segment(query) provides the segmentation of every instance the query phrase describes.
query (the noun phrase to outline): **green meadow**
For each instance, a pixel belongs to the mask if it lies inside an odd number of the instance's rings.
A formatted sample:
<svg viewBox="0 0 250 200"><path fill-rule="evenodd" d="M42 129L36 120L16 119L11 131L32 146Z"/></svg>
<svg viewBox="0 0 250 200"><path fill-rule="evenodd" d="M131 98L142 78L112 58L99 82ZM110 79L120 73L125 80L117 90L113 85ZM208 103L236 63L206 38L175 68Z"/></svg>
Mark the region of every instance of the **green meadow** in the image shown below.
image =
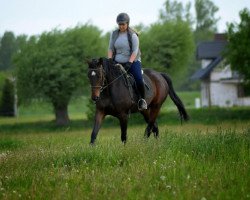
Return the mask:
<svg viewBox="0 0 250 200"><path fill-rule="evenodd" d="M134 199L196 199L200 200L217 199L250 199L250 108L241 108L237 107L229 109L214 108L210 109L195 109L193 105L198 93L180 93L191 117L189 122L181 124L177 111L168 99L158 119L160 132L160 136L157 140L153 136L148 139L143 138L146 125L140 115L131 115L128 127L128 140L126 146L120 142L120 132L118 120L108 116L99 133L95 147L89 146L90 136L93 120L87 120L85 114L86 110L85 103L87 98L73 99L69 109L71 123L65 127L58 127L54 125L52 111L49 104L37 101L28 106L20 107L18 118L0 118L0 199Z"/></svg>

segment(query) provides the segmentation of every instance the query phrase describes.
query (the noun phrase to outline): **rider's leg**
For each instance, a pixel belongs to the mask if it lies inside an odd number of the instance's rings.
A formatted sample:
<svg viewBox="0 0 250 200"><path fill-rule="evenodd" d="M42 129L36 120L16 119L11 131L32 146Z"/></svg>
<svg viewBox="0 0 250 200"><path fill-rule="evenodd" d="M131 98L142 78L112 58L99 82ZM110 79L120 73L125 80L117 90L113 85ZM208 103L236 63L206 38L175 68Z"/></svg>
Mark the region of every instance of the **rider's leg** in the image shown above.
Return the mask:
<svg viewBox="0 0 250 200"><path fill-rule="evenodd" d="M134 77L140 94L140 98L138 102L138 109L141 110L147 109L147 104L145 100L145 93L144 84L141 71L141 62L139 61L134 61L129 71Z"/></svg>
<svg viewBox="0 0 250 200"><path fill-rule="evenodd" d="M138 82L137 86L140 93L140 97L141 97L138 102L138 108L139 110L143 110L147 109L147 104L145 100L145 93L144 82L143 84L139 83Z"/></svg>

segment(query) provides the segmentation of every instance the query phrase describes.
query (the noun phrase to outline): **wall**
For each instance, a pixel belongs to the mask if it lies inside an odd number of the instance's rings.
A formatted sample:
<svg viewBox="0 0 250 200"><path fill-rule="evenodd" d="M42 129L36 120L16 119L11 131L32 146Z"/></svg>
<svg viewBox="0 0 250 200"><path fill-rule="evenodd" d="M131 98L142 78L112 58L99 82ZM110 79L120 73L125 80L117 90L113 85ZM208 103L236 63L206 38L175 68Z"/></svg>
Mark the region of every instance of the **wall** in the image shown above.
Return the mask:
<svg viewBox="0 0 250 200"><path fill-rule="evenodd" d="M201 103L202 107L217 106L223 107L240 106L250 106L250 97L245 97L239 98L238 95L238 84L242 81L237 79L233 78L233 73L231 70L230 65L224 66L221 62L219 65L215 67L208 78L201 81ZM212 61L210 60L202 60L202 68L205 68Z"/></svg>
<svg viewBox="0 0 250 200"><path fill-rule="evenodd" d="M212 106L229 107L236 105L237 105L237 101L238 97L237 96L237 85L228 83L224 84L219 82L213 82L210 84L211 96L211 104Z"/></svg>
<svg viewBox="0 0 250 200"><path fill-rule="evenodd" d="M203 69L207 67L212 61L211 59L202 59L201 62L201 68Z"/></svg>
<svg viewBox="0 0 250 200"><path fill-rule="evenodd" d="M201 83L201 106L204 107L209 107L210 105L210 85L208 81L204 81L204 79Z"/></svg>
<svg viewBox="0 0 250 200"><path fill-rule="evenodd" d="M222 79L228 79L232 78L232 72L229 65L227 66L226 67L222 69L218 69L217 67L211 72L210 77L211 81L218 81Z"/></svg>

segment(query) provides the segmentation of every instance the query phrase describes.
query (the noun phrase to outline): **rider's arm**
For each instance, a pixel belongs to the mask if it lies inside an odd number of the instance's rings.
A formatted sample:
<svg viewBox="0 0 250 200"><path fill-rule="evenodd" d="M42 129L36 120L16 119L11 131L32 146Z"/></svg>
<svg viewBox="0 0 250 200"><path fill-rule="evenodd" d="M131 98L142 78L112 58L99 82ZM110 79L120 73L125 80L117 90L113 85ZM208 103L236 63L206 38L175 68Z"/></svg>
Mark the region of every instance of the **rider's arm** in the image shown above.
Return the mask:
<svg viewBox="0 0 250 200"><path fill-rule="evenodd" d="M108 52L108 58L112 58L113 56L113 51L109 49Z"/></svg>
<svg viewBox="0 0 250 200"><path fill-rule="evenodd" d="M113 32L110 36L109 44L108 53L108 58L113 58L114 45L112 44L114 43L112 38Z"/></svg>
<svg viewBox="0 0 250 200"><path fill-rule="evenodd" d="M133 52L130 57L129 62L133 63L137 55L138 54L136 54Z"/></svg>
<svg viewBox="0 0 250 200"><path fill-rule="evenodd" d="M134 63L132 62L136 59L139 49L139 40L138 36L134 33L132 36L132 53L130 57L129 62Z"/></svg>

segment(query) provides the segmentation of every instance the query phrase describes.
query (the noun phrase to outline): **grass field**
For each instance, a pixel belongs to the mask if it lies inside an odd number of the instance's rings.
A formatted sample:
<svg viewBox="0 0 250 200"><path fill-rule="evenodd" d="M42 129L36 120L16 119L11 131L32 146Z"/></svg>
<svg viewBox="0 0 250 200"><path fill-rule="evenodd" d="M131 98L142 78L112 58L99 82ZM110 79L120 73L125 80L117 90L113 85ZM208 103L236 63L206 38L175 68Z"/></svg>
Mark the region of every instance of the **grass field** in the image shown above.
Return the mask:
<svg viewBox="0 0 250 200"><path fill-rule="evenodd" d="M128 142L124 147L120 140L120 132L117 121L110 118L106 120L98 136L97 144L93 147L89 146L90 135L92 123L86 120L83 113L77 112L79 99L70 108L73 114L71 115L72 121L68 127L56 127L52 121L53 115L41 106L32 105L29 110L21 110L21 115L18 119L0 118L0 199L196 199L200 200L211 199L250 199L250 108L215 109L204 109L196 110L190 105L188 110L191 116L191 122L180 124L176 110L172 109L162 112L159 118L160 138L156 140L152 136L149 140L143 139L145 125L140 116L131 116L128 131ZM33 112L40 110L37 114Z"/></svg>

